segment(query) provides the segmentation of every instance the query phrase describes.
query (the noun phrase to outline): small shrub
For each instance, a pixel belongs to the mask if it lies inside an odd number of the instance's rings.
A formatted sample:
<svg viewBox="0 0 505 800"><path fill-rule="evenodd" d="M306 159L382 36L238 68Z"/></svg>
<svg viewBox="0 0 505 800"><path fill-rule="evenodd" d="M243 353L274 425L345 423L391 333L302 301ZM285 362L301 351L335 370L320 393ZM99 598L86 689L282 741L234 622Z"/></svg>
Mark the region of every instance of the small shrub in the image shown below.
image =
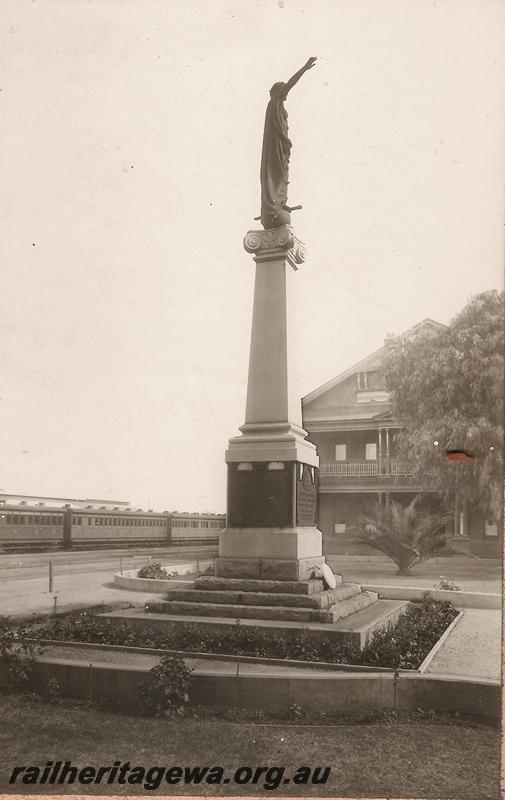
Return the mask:
<svg viewBox="0 0 505 800"><path fill-rule="evenodd" d="M433 587L437 590L450 591L463 591L461 587L448 579L444 576L439 576L439 582Z"/></svg>
<svg viewBox="0 0 505 800"><path fill-rule="evenodd" d="M456 609L448 602L437 602L427 594L421 603L411 603L395 625L381 630L377 630L361 652L361 663L367 665L388 667L402 669L417 669L450 623L457 614Z"/></svg>
<svg viewBox="0 0 505 800"><path fill-rule="evenodd" d="M8 683L13 689L22 690L26 688L33 671L33 666L42 649L39 645L23 640L23 630L18 631L13 627L8 618L0 616L0 663L4 670Z"/></svg>
<svg viewBox="0 0 505 800"><path fill-rule="evenodd" d="M289 718L294 721L300 721L307 716L304 711L302 707L298 705L294 702L292 702L289 708Z"/></svg>
<svg viewBox="0 0 505 800"><path fill-rule="evenodd" d="M114 624L108 619L99 617L96 610L90 609L69 616L65 618L58 618L50 619L45 625L39 626L32 631L28 631L28 635L43 639L52 639L60 641L73 641L77 642L122 645L132 645L136 643L136 637L133 627L128 623Z"/></svg>
<svg viewBox="0 0 505 800"><path fill-rule="evenodd" d="M166 570L161 565L159 562L150 562L137 571L137 578L160 579L167 580L169 576Z"/></svg>
<svg viewBox="0 0 505 800"><path fill-rule="evenodd" d="M172 654L162 657L159 664L152 668L150 672L153 677L152 682L146 685L142 692L142 701L145 712L149 715L158 717L169 716L183 716L189 699L189 692L192 670L187 667L183 658L178 654Z"/></svg>
<svg viewBox="0 0 505 800"><path fill-rule="evenodd" d="M56 678L52 677L49 680L46 686L46 695L49 702L53 704L60 704L63 702L61 694L60 686Z"/></svg>

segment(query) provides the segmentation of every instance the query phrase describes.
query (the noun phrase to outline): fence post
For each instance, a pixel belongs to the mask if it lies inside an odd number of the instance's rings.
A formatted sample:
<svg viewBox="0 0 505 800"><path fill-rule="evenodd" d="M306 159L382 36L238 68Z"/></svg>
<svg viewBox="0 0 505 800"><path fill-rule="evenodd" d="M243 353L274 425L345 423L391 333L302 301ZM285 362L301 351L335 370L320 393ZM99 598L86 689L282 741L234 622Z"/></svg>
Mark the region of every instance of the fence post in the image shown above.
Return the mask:
<svg viewBox="0 0 505 800"><path fill-rule="evenodd" d="M50 561L49 562L49 593L53 593L53 564L52 560Z"/></svg>
<svg viewBox="0 0 505 800"><path fill-rule="evenodd" d="M393 713L396 717L397 713L397 694L398 686L399 672L398 667L394 667L394 704Z"/></svg>
<svg viewBox="0 0 505 800"><path fill-rule="evenodd" d="M233 704L232 709L234 715L236 711L238 689L238 682L240 662L237 659L237 664L234 682L233 693ZM290 684L290 681L288 681L288 688Z"/></svg>
<svg viewBox="0 0 505 800"><path fill-rule="evenodd" d="M120 572L121 576L123 574L122 563L122 557L120 556Z"/></svg>

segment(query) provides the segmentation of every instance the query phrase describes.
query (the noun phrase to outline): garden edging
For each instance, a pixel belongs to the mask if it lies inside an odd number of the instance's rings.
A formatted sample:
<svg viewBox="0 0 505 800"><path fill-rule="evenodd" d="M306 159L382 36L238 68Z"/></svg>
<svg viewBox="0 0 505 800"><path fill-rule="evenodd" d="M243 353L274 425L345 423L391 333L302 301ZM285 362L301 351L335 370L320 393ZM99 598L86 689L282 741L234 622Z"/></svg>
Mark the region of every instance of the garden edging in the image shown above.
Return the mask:
<svg viewBox="0 0 505 800"><path fill-rule="evenodd" d="M143 578L136 577L139 569L132 569L114 573L114 584L122 588L147 593L151 592L156 594L163 593L170 588L184 588L192 585L193 579L188 580ZM204 570L213 565L215 561L207 559L196 562L196 561L184 564L168 565L163 568L182 576L193 574L199 569Z"/></svg>
<svg viewBox="0 0 505 800"><path fill-rule="evenodd" d="M308 676L281 675L265 676L256 674L240 675L239 666L235 677L209 672L200 672L194 676L191 691L191 704L222 709L240 709L287 714L294 703L305 711L332 713L417 711L474 715L493 720L500 719L500 682L494 681L416 674L411 675L386 673L372 674L343 673L339 675L312 674ZM153 678L146 668L105 664L93 664L65 659L40 658L35 663L30 685L31 689L43 694L50 680L56 680L62 696L99 701L107 701L133 711L138 711L141 684L148 682ZM0 674L0 682L6 684L3 670Z"/></svg>
<svg viewBox="0 0 505 800"><path fill-rule="evenodd" d="M428 594L434 600L445 602L451 602L456 608L502 609L502 598L501 594L446 590L429 589L421 587L362 584L362 590L375 592L385 599L393 599L415 601L420 601Z"/></svg>

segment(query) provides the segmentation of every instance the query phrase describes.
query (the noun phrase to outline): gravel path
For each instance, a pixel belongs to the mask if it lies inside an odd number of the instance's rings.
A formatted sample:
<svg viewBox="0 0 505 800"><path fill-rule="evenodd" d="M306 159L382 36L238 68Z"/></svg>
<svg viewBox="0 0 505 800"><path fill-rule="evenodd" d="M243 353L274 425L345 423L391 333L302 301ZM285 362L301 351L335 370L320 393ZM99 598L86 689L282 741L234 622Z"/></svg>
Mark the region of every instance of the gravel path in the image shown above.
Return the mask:
<svg viewBox="0 0 505 800"><path fill-rule="evenodd" d="M90 663L107 663L124 666L129 665L149 669L159 663L161 656L123 651L106 650L101 648L68 646L63 644L61 645L45 645L42 657L75 660ZM332 669L324 670L317 668L259 664L242 662L238 665L240 675L267 674L272 676L290 674L296 675L300 674L331 675L340 674ZM208 672L228 674L234 676L237 672L237 663L232 657L228 660L218 660L187 657L184 661L197 673Z"/></svg>
<svg viewBox="0 0 505 800"><path fill-rule="evenodd" d="M497 610L465 609L462 616L450 634L433 659L426 672L428 673L457 675L498 680L501 675L501 612Z"/></svg>

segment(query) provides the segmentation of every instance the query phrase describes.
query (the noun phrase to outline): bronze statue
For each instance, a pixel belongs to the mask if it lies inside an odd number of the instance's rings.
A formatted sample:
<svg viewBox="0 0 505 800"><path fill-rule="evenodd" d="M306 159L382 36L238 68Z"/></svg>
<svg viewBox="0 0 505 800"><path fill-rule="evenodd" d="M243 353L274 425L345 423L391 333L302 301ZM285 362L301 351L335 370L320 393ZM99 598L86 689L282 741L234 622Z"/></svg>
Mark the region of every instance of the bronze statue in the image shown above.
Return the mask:
<svg viewBox="0 0 505 800"><path fill-rule="evenodd" d="M266 110L263 140L260 177L261 185L261 223L265 229L275 228L290 223L290 208L286 205L291 142L288 135L287 113L283 105L288 93L304 73L313 67L316 61L316 57L311 57L302 68L293 75L287 83L281 82L275 83L270 90L270 100Z"/></svg>

